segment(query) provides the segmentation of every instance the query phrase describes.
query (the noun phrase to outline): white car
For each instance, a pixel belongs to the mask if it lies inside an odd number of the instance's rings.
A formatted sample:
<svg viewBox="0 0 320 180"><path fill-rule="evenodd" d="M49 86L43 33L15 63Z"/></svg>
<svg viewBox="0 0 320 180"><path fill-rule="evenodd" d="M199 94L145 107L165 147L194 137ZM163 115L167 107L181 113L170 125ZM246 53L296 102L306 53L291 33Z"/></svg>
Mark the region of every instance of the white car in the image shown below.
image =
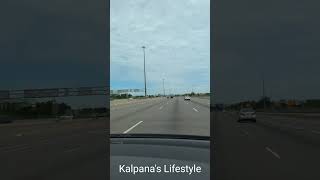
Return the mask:
<svg viewBox="0 0 320 180"><path fill-rule="evenodd" d="M185 95L184 100L191 100L190 96L186 96Z"/></svg>
<svg viewBox="0 0 320 180"><path fill-rule="evenodd" d="M58 117L60 118L58 119L62 120L73 119L74 118L73 115L62 115Z"/></svg>
<svg viewBox="0 0 320 180"><path fill-rule="evenodd" d="M247 120L251 121L256 122L256 113L254 109L250 108L242 108L239 113L239 117L238 122L242 121Z"/></svg>

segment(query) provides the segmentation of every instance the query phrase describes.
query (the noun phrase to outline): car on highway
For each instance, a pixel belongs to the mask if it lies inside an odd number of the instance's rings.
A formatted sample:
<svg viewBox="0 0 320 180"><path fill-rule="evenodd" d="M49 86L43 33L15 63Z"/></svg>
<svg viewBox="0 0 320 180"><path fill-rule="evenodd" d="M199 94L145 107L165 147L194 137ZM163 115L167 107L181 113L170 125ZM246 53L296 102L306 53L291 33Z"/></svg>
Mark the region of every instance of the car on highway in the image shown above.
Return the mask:
<svg viewBox="0 0 320 180"><path fill-rule="evenodd" d="M60 121L61 120L70 120L74 118L74 116L72 115L62 115L58 117Z"/></svg>
<svg viewBox="0 0 320 180"><path fill-rule="evenodd" d="M145 180L149 179L158 180L162 179L171 180L187 180L191 179L206 180L210 180L210 139L208 136L186 135L154 134L110 134L110 161L111 165L110 170L110 175L112 180L119 180L134 179ZM178 170L181 173L177 173Z"/></svg>
<svg viewBox="0 0 320 180"><path fill-rule="evenodd" d="M13 122L13 118L12 118L8 116L0 116L0 123L12 123Z"/></svg>
<svg viewBox="0 0 320 180"><path fill-rule="evenodd" d="M191 100L190 96L186 96L185 95L184 100Z"/></svg>
<svg viewBox="0 0 320 180"><path fill-rule="evenodd" d="M245 121L251 121L256 122L256 111L252 108L242 108L241 110L240 108L238 122Z"/></svg>
<svg viewBox="0 0 320 180"><path fill-rule="evenodd" d="M0 124L3 123L12 123L13 120L9 118L0 118Z"/></svg>

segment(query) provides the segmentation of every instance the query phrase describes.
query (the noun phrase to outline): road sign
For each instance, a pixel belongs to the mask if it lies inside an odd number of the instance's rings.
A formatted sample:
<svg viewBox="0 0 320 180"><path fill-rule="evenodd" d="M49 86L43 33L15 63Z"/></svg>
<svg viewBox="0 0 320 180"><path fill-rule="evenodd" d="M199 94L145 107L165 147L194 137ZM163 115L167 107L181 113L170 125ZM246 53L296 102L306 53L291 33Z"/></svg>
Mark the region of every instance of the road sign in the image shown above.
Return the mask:
<svg viewBox="0 0 320 180"><path fill-rule="evenodd" d="M142 92L145 90L141 89L122 89L118 90L112 90L110 91L112 95L113 94L118 94L131 93Z"/></svg>

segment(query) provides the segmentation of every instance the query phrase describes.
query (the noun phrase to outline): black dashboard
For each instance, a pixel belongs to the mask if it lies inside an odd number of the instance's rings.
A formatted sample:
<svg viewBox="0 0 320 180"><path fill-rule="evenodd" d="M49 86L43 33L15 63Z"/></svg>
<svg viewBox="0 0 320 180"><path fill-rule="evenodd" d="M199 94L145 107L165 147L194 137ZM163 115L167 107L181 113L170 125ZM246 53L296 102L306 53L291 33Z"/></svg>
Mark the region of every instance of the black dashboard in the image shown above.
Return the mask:
<svg viewBox="0 0 320 180"><path fill-rule="evenodd" d="M185 180L189 179L210 180L210 142L209 137L195 136L159 135L144 135L140 134L138 135L111 135L111 142L110 146L111 160L110 164L111 180L124 180L128 179L133 180L137 179L141 180L148 179L166 179L168 180L173 179L177 180L181 179Z"/></svg>

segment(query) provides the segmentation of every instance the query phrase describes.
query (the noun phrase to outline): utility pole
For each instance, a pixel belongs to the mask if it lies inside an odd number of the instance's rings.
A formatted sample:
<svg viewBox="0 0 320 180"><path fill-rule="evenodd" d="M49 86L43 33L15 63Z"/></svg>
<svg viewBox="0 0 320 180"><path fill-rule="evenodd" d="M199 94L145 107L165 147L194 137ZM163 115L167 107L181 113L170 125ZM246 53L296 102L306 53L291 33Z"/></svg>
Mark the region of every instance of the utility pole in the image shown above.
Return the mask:
<svg viewBox="0 0 320 180"><path fill-rule="evenodd" d="M263 108L265 111L266 106L266 102L265 89L264 74L262 77L262 87L263 101Z"/></svg>
<svg viewBox="0 0 320 180"><path fill-rule="evenodd" d="M165 93L164 82L164 78L163 81L163 93L165 97Z"/></svg>
<svg viewBox="0 0 320 180"><path fill-rule="evenodd" d="M145 97L147 97L146 83L146 76L145 63L145 48L147 47L143 46L142 46L144 54L144 79L145 93Z"/></svg>

